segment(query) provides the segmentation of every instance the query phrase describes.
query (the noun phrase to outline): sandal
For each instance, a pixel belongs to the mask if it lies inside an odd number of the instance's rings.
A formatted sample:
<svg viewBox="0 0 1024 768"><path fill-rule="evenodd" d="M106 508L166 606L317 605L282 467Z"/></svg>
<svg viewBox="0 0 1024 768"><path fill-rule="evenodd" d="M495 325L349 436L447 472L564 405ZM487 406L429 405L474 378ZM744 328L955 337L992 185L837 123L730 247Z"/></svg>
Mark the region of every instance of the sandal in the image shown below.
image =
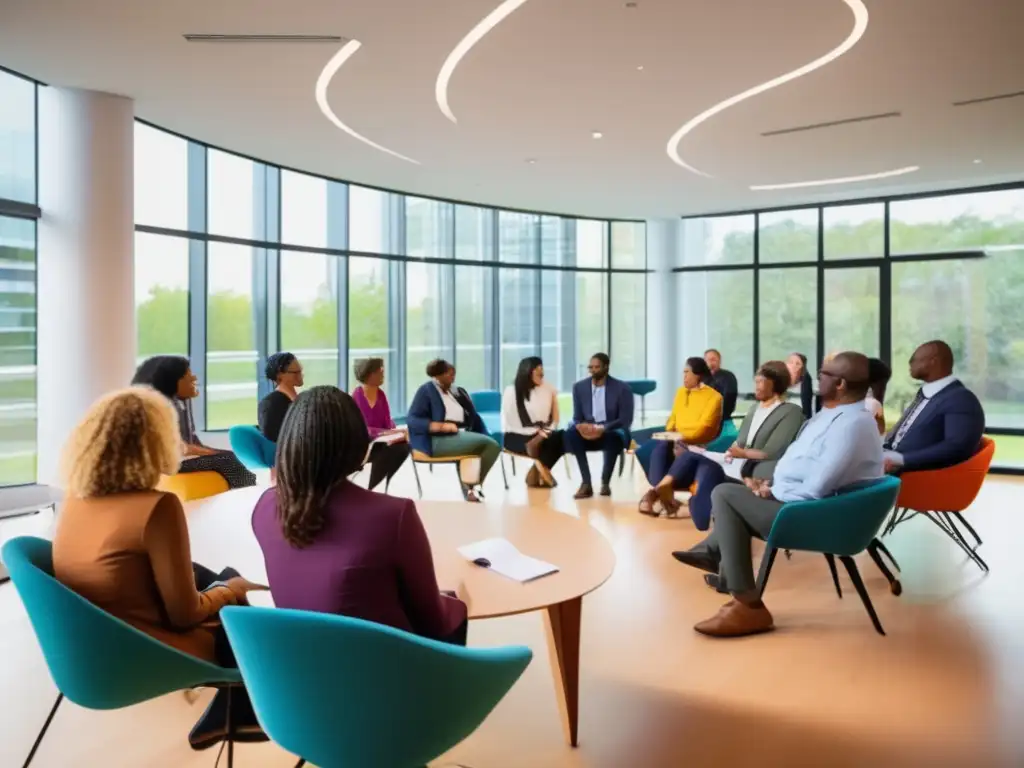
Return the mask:
<svg viewBox="0 0 1024 768"><path fill-rule="evenodd" d="M653 488L643 496L638 506L638 511L642 514L654 517L659 517L660 513L654 507L654 505L658 499L657 493Z"/></svg>
<svg viewBox="0 0 1024 768"><path fill-rule="evenodd" d="M674 510L678 510L678 502L675 501L674 488L670 483L665 485L659 485L653 490L656 492L658 500L660 501L666 512L670 512Z"/></svg>
<svg viewBox="0 0 1024 768"><path fill-rule="evenodd" d="M670 518L676 518L679 516L682 503L674 498L667 502L662 502L666 512L666 516Z"/></svg>

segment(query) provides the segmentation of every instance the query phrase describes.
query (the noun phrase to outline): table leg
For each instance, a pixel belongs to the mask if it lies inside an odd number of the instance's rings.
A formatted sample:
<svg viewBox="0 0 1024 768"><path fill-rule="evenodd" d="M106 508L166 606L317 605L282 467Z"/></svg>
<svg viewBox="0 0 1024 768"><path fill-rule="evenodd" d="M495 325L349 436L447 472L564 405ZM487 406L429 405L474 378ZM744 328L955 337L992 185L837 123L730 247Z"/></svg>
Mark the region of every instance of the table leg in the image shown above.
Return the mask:
<svg viewBox="0 0 1024 768"><path fill-rule="evenodd" d="M548 631L549 653L559 706L566 738L570 745L574 747L578 746L579 658L582 596L561 603L549 606L547 610L546 622Z"/></svg>

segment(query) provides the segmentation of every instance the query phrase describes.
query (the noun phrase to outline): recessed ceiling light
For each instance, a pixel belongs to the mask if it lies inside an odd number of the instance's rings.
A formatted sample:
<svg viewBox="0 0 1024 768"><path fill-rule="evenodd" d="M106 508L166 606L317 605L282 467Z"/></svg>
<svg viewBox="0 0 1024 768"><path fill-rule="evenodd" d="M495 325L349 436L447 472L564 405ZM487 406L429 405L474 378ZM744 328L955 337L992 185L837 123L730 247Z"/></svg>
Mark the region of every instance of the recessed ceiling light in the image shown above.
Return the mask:
<svg viewBox="0 0 1024 768"><path fill-rule="evenodd" d="M528 158L526 161L527 164L536 164L537 160L534 158Z"/></svg>
<svg viewBox="0 0 1024 768"><path fill-rule="evenodd" d="M600 139L603 137L603 133L599 131L592 131L591 136L595 139Z"/></svg>
<svg viewBox="0 0 1024 768"><path fill-rule="evenodd" d="M852 30L843 42L824 55L796 69L746 90L720 102L689 120L669 138L666 148L667 154L674 163L696 174L710 178L711 175L692 166L682 159L679 152L679 146L682 139L702 123L721 112L752 97L808 74L828 64L846 53L863 37L868 24L869 14L863 0L842 0L853 13L855 22Z"/></svg>
<svg viewBox="0 0 1024 768"><path fill-rule="evenodd" d="M973 162L973 164L981 164L983 160L979 159L974 159Z"/></svg>
<svg viewBox="0 0 1024 768"><path fill-rule="evenodd" d="M918 171L920 166L910 166L877 173L845 177L775 184L752 185L748 188L755 191L767 191L850 183L876 180L904 175Z"/></svg>
<svg viewBox="0 0 1024 768"><path fill-rule="evenodd" d="M639 71L645 70L643 65L639 65L635 68Z"/></svg>
<svg viewBox="0 0 1024 768"><path fill-rule="evenodd" d="M451 109L448 100L448 89L451 78L462 59L478 42L508 16L529 0L505 0L473 27L451 51L439 71L435 84L435 100L441 112L453 123L457 123L457 119Z"/></svg>
<svg viewBox="0 0 1024 768"><path fill-rule="evenodd" d="M324 67L315 85L315 98L318 106L325 117L338 128L354 138L380 151L416 165L420 162L376 143L360 134L341 121L330 106L327 97L327 90L334 76L346 61L360 49L362 43L353 39L344 44Z"/></svg>

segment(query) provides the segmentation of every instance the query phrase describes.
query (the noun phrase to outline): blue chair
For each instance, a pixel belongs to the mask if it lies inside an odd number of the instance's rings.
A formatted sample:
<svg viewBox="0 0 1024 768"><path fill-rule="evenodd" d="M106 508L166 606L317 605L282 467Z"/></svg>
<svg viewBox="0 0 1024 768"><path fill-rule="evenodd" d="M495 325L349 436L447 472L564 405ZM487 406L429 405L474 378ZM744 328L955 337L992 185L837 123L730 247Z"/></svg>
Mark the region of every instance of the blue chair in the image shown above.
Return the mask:
<svg viewBox="0 0 1024 768"><path fill-rule="evenodd" d="M821 499L788 503L782 506L771 528L759 569L758 588L763 595L778 549L820 552L827 560L837 593L842 597L835 561L837 555L845 567L878 633L885 634L852 556L868 550L877 565L876 535L895 502L900 488L900 478L887 476L854 489Z"/></svg>
<svg viewBox="0 0 1024 768"><path fill-rule="evenodd" d="M641 397L641 425L645 420L645 397L655 391L658 383L652 379L638 379L636 380L628 380L625 382L635 396Z"/></svg>
<svg viewBox="0 0 1024 768"><path fill-rule="evenodd" d="M501 431L501 393L496 390L481 390L469 394L474 407L484 423L489 433L493 436Z"/></svg>
<svg viewBox="0 0 1024 768"><path fill-rule="evenodd" d="M26 768L32 761L64 697L85 708L100 710L118 709L152 699L170 692L203 686L228 689L228 715L230 724L231 691L243 680L238 670L219 667L170 647L105 612L57 581L53 575L51 542L39 538L23 536L8 540L0 553L26 610L59 694L24 764ZM233 764L233 742L229 728L227 743L228 765Z"/></svg>
<svg viewBox="0 0 1024 768"><path fill-rule="evenodd" d="M530 663L533 651L524 647L472 649L430 640L378 624L342 616L283 609L225 607L221 615L260 722L267 734L285 749L301 757L296 768L308 761L322 768L357 766L361 768L402 768L425 765L470 735L496 706Z"/></svg>
<svg viewBox="0 0 1024 768"><path fill-rule="evenodd" d="M276 444L264 436L257 427L245 425L230 427L229 434L229 439L232 450L243 464L250 470L264 470L272 468L275 464Z"/></svg>

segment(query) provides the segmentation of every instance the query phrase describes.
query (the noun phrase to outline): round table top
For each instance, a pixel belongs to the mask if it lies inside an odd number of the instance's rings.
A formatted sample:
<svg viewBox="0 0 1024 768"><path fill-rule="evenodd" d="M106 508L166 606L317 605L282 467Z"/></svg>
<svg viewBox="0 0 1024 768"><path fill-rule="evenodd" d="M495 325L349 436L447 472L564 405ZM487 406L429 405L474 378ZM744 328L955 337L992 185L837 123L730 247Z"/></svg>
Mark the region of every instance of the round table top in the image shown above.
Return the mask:
<svg viewBox="0 0 1024 768"><path fill-rule="evenodd" d="M492 506L458 501L416 501L416 505L430 539L440 589L458 589L466 601L471 619L505 616L537 610L585 595L602 585L614 571L615 557L610 544L599 532L583 520L548 508ZM235 490L186 504L193 560L215 570L231 566L251 580L266 584L266 573L262 554L251 528L251 514L256 502L266 488L256 487ZM559 572L522 584L469 562L456 552L458 547L492 537L506 537L521 553L557 565ZM253 604L265 604L269 601L257 595Z"/></svg>

